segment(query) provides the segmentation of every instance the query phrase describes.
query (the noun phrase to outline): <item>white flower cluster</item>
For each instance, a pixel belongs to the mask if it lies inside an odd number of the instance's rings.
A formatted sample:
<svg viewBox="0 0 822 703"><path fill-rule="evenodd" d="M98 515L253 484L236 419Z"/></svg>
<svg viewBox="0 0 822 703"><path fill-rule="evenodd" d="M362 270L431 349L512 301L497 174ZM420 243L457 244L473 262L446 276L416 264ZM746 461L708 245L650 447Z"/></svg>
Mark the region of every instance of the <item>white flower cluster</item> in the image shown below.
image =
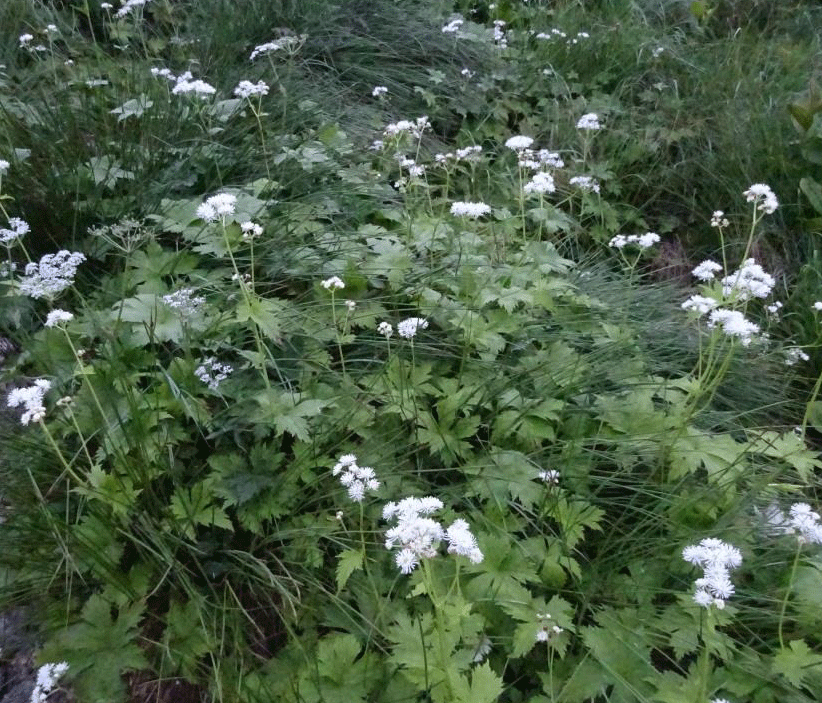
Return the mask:
<svg viewBox="0 0 822 703"><path fill-rule="evenodd" d="M716 273L722 270L722 266L713 260L705 260L692 270L692 275L702 281L709 281L714 279Z"/></svg>
<svg viewBox="0 0 822 703"><path fill-rule="evenodd" d="M38 668L35 685L32 691L30 699L31 703L45 703L48 696L59 679L65 674L69 667L68 663L64 662L57 663L47 663Z"/></svg>
<svg viewBox="0 0 822 703"><path fill-rule="evenodd" d="M166 74L159 72L155 75L162 75L170 80L174 81L175 84L171 91L173 95L188 94L192 93L202 98L212 95L216 92L215 88L209 84L199 79L194 79L190 71L188 71L176 77L169 72Z"/></svg>
<svg viewBox="0 0 822 703"><path fill-rule="evenodd" d="M397 327L398 335L406 339L413 339L419 329L428 329L428 322L426 319L417 317L410 317L398 323Z"/></svg>
<svg viewBox="0 0 822 703"><path fill-rule="evenodd" d="M0 176L4 175L8 170L10 167L10 162L4 159L0 159Z"/></svg>
<svg viewBox="0 0 822 703"><path fill-rule="evenodd" d="M21 418L21 424L27 425L31 422L38 422L45 417L45 408L43 404L43 399L46 393L51 387L51 382L45 379L39 379L35 381L33 386L22 388L15 388L9 394L7 400L7 406L11 408L21 406L25 407L25 411Z"/></svg>
<svg viewBox="0 0 822 703"><path fill-rule="evenodd" d="M245 221L240 224L243 239L253 239L262 235L263 231L263 227L260 225L251 221Z"/></svg>
<svg viewBox="0 0 822 703"><path fill-rule="evenodd" d="M234 214L236 207L237 196L227 193L220 193L206 199L196 210L197 217L207 222L211 222L224 217Z"/></svg>
<svg viewBox="0 0 822 703"><path fill-rule="evenodd" d="M621 249L628 245L635 245L644 250L656 244L660 241L659 235L653 232L649 232L642 235L617 235L610 240L609 246L619 249Z"/></svg>
<svg viewBox="0 0 822 703"><path fill-rule="evenodd" d="M232 373L233 369L231 365L221 363L213 357L208 357L195 369L194 374L200 381L207 385L210 390L217 390L221 382L223 381Z"/></svg>
<svg viewBox="0 0 822 703"><path fill-rule="evenodd" d="M696 589L693 599L696 603L704 607L715 605L720 609L724 608L725 602L734 592L734 587L730 579L730 570L739 566L742 561L742 556L738 549L729 544L714 538L705 538L697 545L692 545L685 548L682 554L684 560L692 564L702 567L704 572L702 577L695 581Z"/></svg>
<svg viewBox="0 0 822 703"><path fill-rule="evenodd" d="M16 217L13 217L8 220L9 228L0 228L0 243L9 244L19 238L27 234L30 230L28 223L21 219Z"/></svg>
<svg viewBox="0 0 822 703"><path fill-rule="evenodd" d="M728 337L738 337L742 345L746 347L750 345L756 335L759 335L760 329L758 325L746 319L742 312L723 308L717 308L710 313L708 324L709 329L720 326L722 330Z"/></svg>
<svg viewBox="0 0 822 703"><path fill-rule="evenodd" d="M447 24L442 27L442 33L451 34L456 34L464 22L464 20L460 17L456 17L448 22Z"/></svg>
<svg viewBox="0 0 822 703"><path fill-rule="evenodd" d="M596 131L601 129L598 115L595 113L588 113L579 118L576 124L576 128L579 130L588 131Z"/></svg>
<svg viewBox="0 0 822 703"><path fill-rule="evenodd" d="M698 316L702 316L717 307L718 304L716 300L712 298L699 295L691 295L681 306L683 310L690 311L694 311L698 313Z"/></svg>
<svg viewBox="0 0 822 703"><path fill-rule="evenodd" d="M750 258L744 261L740 269L721 279L724 295L742 301L746 301L753 297L764 298L770 294L776 282L772 276L764 271L760 265L756 264L754 259Z"/></svg>
<svg viewBox="0 0 822 703"><path fill-rule="evenodd" d="M748 202L758 202L757 209L767 214L772 214L778 207L778 201L775 195L769 186L765 184L753 184L743 194Z"/></svg>
<svg viewBox="0 0 822 703"><path fill-rule="evenodd" d="M530 169L534 171L539 171L547 167L560 168L564 168L565 164L557 152L552 152L546 149L541 149L537 151L527 148L518 150L518 162L521 167Z"/></svg>
<svg viewBox="0 0 822 703"><path fill-rule="evenodd" d="M793 347L785 350L785 365L790 366L795 366L799 361L807 362L811 358L803 350L797 347Z"/></svg>
<svg viewBox="0 0 822 703"><path fill-rule="evenodd" d="M535 38L542 40L551 40L558 39L565 40L566 45L570 46L577 44L581 40L590 38L590 33L583 31L578 32L575 36L569 38L567 33L557 28L553 28L548 32L540 32L535 34Z"/></svg>
<svg viewBox="0 0 822 703"><path fill-rule="evenodd" d="M255 47L250 56L251 62L258 56L267 54L273 52L284 50L290 53L294 53L304 44L307 39L307 35L290 35L277 40L271 41Z"/></svg>
<svg viewBox="0 0 822 703"><path fill-rule="evenodd" d="M712 213L711 222L710 221L711 227L718 228L723 228L729 226L729 220L725 216L723 210L717 210Z"/></svg>
<svg viewBox="0 0 822 703"><path fill-rule="evenodd" d="M485 203L479 202L454 202L451 206L450 211L452 215L473 218L478 218L490 213L491 207Z"/></svg>
<svg viewBox="0 0 822 703"><path fill-rule="evenodd" d="M380 97L388 93L388 88L385 86L375 86L371 92L372 97Z"/></svg>
<svg viewBox="0 0 822 703"><path fill-rule="evenodd" d="M443 508L443 502L433 497L416 498L410 497L397 502L390 502L384 506L382 516L384 520L396 520L397 524L386 532L386 549L392 550L396 544L401 548L395 558L395 563L403 574L411 573L419 564L421 558L432 558L436 556L440 540L448 540L448 553L465 556L473 563L480 563L483 559L483 555L466 521L461 519L456 520L445 530L440 523L428 516Z"/></svg>
<svg viewBox="0 0 822 703"><path fill-rule="evenodd" d="M174 292L163 296L162 300L164 304L180 313L181 316L188 317L197 313L205 302L205 298L200 296L195 296L192 288L182 288Z"/></svg>
<svg viewBox="0 0 822 703"><path fill-rule="evenodd" d="M506 22L502 20L495 20L493 23L492 35L494 41L499 48L507 48L508 44L507 36L505 30Z"/></svg>
<svg viewBox="0 0 822 703"><path fill-rule="evenodd" d="M385 137L395 137L405 133L409 133L415 138L420 138L423 132L431 126L428 116L422 116L414 120L401 120L395 123L391 123L384 128L383 133Z"/></svg>
<svg viewBox="0 0 822 703"><path fill-rule="evenodd" d="M72 313L59 309L55 309L48 313L44 326L49 328L61 325L70 321L75 317Z"/></svg>
<svg viewBox="0 0 822 703"><path fill-rule="evenodd" d="M540 480L546 483L555 485L559 483L560 472L556 470L540 470L537 476Z"/></svg>
<svg viewBox="0 0 822 703"><path fill-rule="evenodd" d="M537 613L536 616L540 623L540 628L536 634L536 642L547 642L558 635L562 633L564 629L552 623L552 616L548 613Z"/></svg>
<svg viewBox="0 0 822 703"><path fill-rule="evenodd" d="M589 176L577 176L569 179L569 184L576 186L581 190L585 192L589 192L600 193L600 186L597 180Z"/></svg>
<svg viewBox="0 0 822 703"><path fill-rule="evenodd" d="M419 178L423 176L425 172L425 166L418 163L413 159L400 155L398 157L398 162L401 169L405 169L408 171L409 177L415 178Z"/></svg>
<svg viewBox="0 0 822 703"><path fill-rule="evenodd" d="M348 491L349 498L355 502L362 502L365 496L366 491L377 491L380 485L373 468L369 467L359 467L356 455L348 454L340 457L332 470L332 474L339 477L340 482Z"/></svg>
<svg viewBox="0 0 822 703"><path fill-rule="evenodd" d="M114 15L119 18L124 18L137 8L146 5L149 0L123 0L122 6L120 8Z"/></svg>
<svg viewBox="0 0 822 703"><path fill-rule="evenodd" d="M820 515L816 512L807 503L795 503L790 507L788 516L775 504L770 505L764 512L764 518L770 531L779 534L796 534L800 543L822 544L822 524L820 524Z"/></svg>
<svg viewBox="0 0 822 703"><path fill-rule="evenodd" d="M345 288L345 284L338 276L333 276L327 279L326 279L321 282L321 286L327 290L332 290L332 291Z"/></svg>
<svg viewBox="0 0 822 703"><path fill-rule="evenodd" d="M783 305L780 301L776 301L773 303L765 306L766 312L771 315L777 316L779 312Z"/></svg>
<svg viewBox="0 0 822 703"><path fill-rule="evenodd" d="M378 324L377 329L378 334L383 335L388 340L393 334L393 328L391 324L385 321L383 321Z"/></svg>
<svg viewBox="0 0 822 703"><path fill-rule="evenodd" d="M451 161L462 161L475 162L479 160L482 152L482 147L477 145L457 149L453 152L441 153L436 154L434 158L436 164L444 165Z"/></svg>
<svg viewBox="0 0 822 703"><path fill-rule="evenodd" d="M508 148L518 152L530 148L534 142L533 138L522 135L517 135L511 137L506 140L505 145Z"/></svg>
<svg viewBox="0 0 822 703"><path fill-rule="evenodd" d="M34 38L33 34L27 33L23 33L18 38L19 44L19 48L28 48L31 42Z"/></svg>
<svg viewBox="0 0 822 703"><path fill-rule="evenodd" d="M543 194L555 192L555 185L553 177L548 172L540 171L535 174L530 181L523 185L523 192L527 194Z"/></svg>
<svg viewBox="0 0 822 703"><path fill-rule="evenodd" d="M30 262L25 267L25 277L20 284L20 291L27 296L35 298L53 297L72 285L79 264L87 259L81 252L70 252L66 250L62 250L56 253L44 255L38 263Z"/></svg>
<svg viewBox="0 0 822 703"><path fill-rule="evenodd" d="M246 99L255 96L264 96L268 94L269 90L269 86L263 81L259 81L255 84L247 80L242 80L234 90L234 95L240 98Z"/></svg>

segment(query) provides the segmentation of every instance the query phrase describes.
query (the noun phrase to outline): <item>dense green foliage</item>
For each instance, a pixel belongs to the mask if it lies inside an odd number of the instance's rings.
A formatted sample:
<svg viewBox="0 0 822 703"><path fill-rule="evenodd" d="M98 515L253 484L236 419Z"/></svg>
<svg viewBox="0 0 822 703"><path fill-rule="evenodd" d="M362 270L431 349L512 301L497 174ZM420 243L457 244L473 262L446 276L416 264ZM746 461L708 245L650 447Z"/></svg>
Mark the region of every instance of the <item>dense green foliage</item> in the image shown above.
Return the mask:
<svg viewBox="0 0 822 703"><path fill-rule="evenodd" d="M748 1L529 3L152 0L123 14L94 0L60 3L9 0L0 7L0 232L0 331L23 349L7 362L0 430L3 522L0 526L1 605L27 604L41 643L37 662L68 662L64 683L81 703L162 697L183 681L205 702L706 703L811 703L822 689L820 548L812 534L790 528L790 505L818 506L819 359L794 363L819 345L820 231L822 112L809 57L819 50L822 13L810 4ZM477 542L468 549L452 532L402 573L389 506L410 496L437 498L443 526L464 520ZM731 592L705 608L694 600L695 561L683 560L683 549L711 536L740 549ZM85 257L63 285L39 292L31 267L59 249ZM693 294L709 295L731 317L758 325L753 334L681 309ZM773 274L771 295L744 298L735 287L750 256ZM350 455L376 478L358 495L345 480ZM773 213L743 193L754 183L768 183L781 201ZM709 255L733 283L693 279L691 269ZM614 238L651 230L662 236L655 246L613 246ZM533 154L505 142L519 134L533 138ZM24 218L32 232L17 237L14 218ZM540 193L532 170L551 180ZM601 128L579 127L594 112Z"/></svg>

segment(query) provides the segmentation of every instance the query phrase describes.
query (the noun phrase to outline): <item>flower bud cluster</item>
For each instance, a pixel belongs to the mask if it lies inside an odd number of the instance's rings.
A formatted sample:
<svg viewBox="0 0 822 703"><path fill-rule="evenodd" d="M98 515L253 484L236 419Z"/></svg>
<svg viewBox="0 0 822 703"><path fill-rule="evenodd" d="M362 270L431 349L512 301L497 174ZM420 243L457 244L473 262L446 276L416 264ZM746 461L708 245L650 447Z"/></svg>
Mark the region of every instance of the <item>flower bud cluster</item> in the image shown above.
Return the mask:
<svg viewBox="0 0 822 703"><path fill-rule="evenodd" d="M377 491L381 483L377 480L373 467L359 467L356 455L348 454L341 457L332 469L332 474L339 477L340 482L348 491L349 498L355 502L362 502L365 496L366 491Z"/></svg>

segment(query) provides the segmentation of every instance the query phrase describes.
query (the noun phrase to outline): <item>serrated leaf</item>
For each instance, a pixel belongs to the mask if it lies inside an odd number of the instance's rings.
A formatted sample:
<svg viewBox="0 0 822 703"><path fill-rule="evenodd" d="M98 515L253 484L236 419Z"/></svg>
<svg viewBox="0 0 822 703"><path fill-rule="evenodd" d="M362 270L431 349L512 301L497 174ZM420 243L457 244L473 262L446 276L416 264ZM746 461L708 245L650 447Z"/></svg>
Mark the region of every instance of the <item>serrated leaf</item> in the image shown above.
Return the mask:
<svg viewBox="0 0 822 703"><path fill-rule="evenodd" d="M822 676L822 655L812 652L804 640L792 640L789 644L789 648L783 648L774 658L772 666L773 671L785 677L793 686L800 687L805 686L805 679L811 675Z"/></svg>
<svg viewBox="0 0 822 703"><path fill-rule="evenodd" d="M336 572L337 592L342 591L351 575L354 571L362 568L363 562L363 555L361 551L357 550L345 550L339 556Z"/></svg>

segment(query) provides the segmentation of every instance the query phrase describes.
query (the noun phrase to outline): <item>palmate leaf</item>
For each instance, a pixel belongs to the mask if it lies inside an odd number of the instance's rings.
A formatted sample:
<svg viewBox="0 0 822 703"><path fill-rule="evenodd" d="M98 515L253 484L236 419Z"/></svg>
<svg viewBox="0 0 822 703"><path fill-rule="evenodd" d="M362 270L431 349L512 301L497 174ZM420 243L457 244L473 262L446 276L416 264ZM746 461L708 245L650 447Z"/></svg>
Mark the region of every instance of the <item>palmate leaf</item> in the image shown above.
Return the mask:
<svg viewBox="0 0 822 703"><path fill-rule="evenodd" d="M363 561L363 555L361 551L349 549L342 552L339 556L336 572L337 592L342 591L351 575L355 570L362 569Z"/></svg>
<svg viewBox="0 0 822 703"><path fill-rule="evenodd" d="M494 703L503 692L503 681L491 668L487 661L471 670L470 684L466 675L461 675L454 681L454 689L455 703Z"/></svg>
<svg viewBox="0 0 822 703"><path fill-rule="evenodd" d="M810 690L819 691L819 687L822 683L822 655L816 653L811 650L804 640L792 640L789 644L789 648L784 648L774 657L772 668L774 672L783 676L795 687L806 687Z"/></svg>
<svg viewBox="0 0 822 703"><path fill-rule="evenodd" d="M141 650L135 642L138 632L137 626L143 614L145 604L137 603L122 608L113 616L111 602L98 593L90 597L83 608L79 622L62 630L44 647L39 656L41 663L65 661L69 664L69 673L78 699L90 703L115 703L121 701L125 695L125 686L120 674L126 671L146 668L148 664Z"/></svg>

